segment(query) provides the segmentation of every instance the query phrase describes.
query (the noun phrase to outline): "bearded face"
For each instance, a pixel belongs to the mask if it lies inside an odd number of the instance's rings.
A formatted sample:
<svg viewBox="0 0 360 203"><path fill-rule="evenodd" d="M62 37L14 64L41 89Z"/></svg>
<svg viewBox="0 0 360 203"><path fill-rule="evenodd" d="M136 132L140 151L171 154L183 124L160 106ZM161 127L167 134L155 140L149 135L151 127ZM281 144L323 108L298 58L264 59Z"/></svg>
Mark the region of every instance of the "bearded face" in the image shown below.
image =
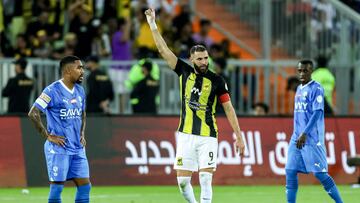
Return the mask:
<svg viewBox="0 0 360 203"><path fill-rule="evenodd" d="M203 51L199 52L194 52L191 56L191 60L193 64L195 70L197 74L203 74L207 72L209 64L209 57L207 51Z"/></svg>

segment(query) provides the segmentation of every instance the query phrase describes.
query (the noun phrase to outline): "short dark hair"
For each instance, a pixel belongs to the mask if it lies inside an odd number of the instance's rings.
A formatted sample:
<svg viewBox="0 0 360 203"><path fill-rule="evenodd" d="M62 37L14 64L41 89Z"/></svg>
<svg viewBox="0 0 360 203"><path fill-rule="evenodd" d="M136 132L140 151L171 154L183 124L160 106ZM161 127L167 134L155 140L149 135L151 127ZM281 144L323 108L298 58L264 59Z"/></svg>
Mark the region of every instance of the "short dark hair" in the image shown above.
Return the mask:
<svg viewBox="0 0 360 203"><path fill-rule="evenodd" d="M86 58L86 62L90 62L99 63L99 57L95 55L92 55Z"/></svg>
<svg viewBox="0 0 360 203"><path fill-rule="evenodd" d="M66 66L66 65L74 63L76 60L80 60L81 59L76 56L68 55L70 56L66 56L61 59L60 64L60 72L64 72L63 71Z"/></svg>
<svg viewBox="0 0 360 203"><path fill-rule="evenodd" d="M259 106L260 107L264 109L265 113L268 113L269 111L269 106L266 104L262 102L258 102L253 105L253 109L254 109Z"/></svg>
<svg viewBox="0 0 360 203"><path fill-rule="evenodd" d="M211 21L207 19L201 19L200 21L200 25L201 27L209 25L211 25Z"/></svg>
<svg viewBox="0 0 360 203"><path fill-rule="evenodd" d="M26 59L24 58L20 58L16 60L13 62L13 64L18 65L19 65L22 70L25 70L27 66L28 63Z"/></svg>
<svg viewBox="0 0 360 203"><path fill-rule="evenodd" d="M190 54L194 54L196 52L200 52L207 51L206 47L202 45L194 45L190 50Z"/></svg>
<svg viewBox="0 0 360 203"><path fill-rule="evenodd" d="M314 64L312 60L308 59L302 59L304 60L300 60L299 63L299 64L306 65L310 65L311 68L315 67L314 66Z"/></svg>
<svg viewBox="0 0 360 203"><path fill-rule="evenodd" d="M320 55L316 58L317 66L318 67L327 67L328 65L328 57L324 55Z"/></svg>
<svg viewBox="0 0 360 203"><path fill-rule="evenodd" d="M153 66L152 62L148 59L146 59L142 65L142 68L144 68L150 72L151 72Z"/></svg>

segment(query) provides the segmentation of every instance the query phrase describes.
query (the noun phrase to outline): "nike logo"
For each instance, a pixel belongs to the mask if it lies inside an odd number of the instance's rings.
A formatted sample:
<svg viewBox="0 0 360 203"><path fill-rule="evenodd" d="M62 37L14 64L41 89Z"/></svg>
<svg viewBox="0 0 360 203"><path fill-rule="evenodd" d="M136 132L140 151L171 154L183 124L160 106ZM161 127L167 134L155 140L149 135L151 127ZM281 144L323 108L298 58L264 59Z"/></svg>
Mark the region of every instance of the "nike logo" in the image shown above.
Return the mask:
<svg viewBox="0 0 360 203"><path fill-rule="evenodd" d="M208 162L208 165L212 165L216 162Z"/></svg>

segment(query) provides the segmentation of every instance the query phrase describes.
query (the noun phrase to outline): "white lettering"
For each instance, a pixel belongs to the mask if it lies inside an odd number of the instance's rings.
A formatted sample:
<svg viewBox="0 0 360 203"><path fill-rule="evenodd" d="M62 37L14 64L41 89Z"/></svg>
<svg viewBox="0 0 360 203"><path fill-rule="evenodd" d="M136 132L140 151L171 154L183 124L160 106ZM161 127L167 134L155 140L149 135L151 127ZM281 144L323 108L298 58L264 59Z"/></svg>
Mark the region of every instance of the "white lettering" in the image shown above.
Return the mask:
<svg viewBox="0 0 360 203"><path fill-rule="evenodd" d="M286 134L283 132L278 132L276 135L278 142L276 145L275 149L275 153L274 151L270 151L269 154L269 159L270 167L273 172L278 175L285 175L285 164L287 160L287 156L288 144L285 140L286 140ZM282 165L283 166L278 166L277 163L277 162Z"/></svg>
<svg viewBox="0 0 360 203"><path fill-rule="evenodd" d="M82 109L80 108L76 108L72 109L61 109L60 112L60 117L64 117L62 119L72 118L76 117L80 117L82 114Z"/></svg>
<svg viewBox="0 0 360 203"><path fill-rule="evenodd" d="M336 163L335 150L334 139L335 141L335 136L333 132L328 132L325 134L325 138L327 142L328 141L327 145L327 149L328 155L326 158L327 158L327 161L329 165L332 165Z"/></svg>
<svg viewBox="0 0 360 203"><path fill-rule="evenodd" d="M305 102L295 102L295 110L306 110L308 104Z"/></svg>
<svg viewBox="0 0 360 203"><path fill-rule="evenodd" d="M345 173L350 174L351 174L355 173L356 169L356 167L349 167L347 163L347 157L350 156L355 156L356 154L355 136L354 132L353 131L349 131L348 133L349 147L350 151L350 155L347 154L347 151L342 151L341 155L343 168L344 168Z"/></svg>

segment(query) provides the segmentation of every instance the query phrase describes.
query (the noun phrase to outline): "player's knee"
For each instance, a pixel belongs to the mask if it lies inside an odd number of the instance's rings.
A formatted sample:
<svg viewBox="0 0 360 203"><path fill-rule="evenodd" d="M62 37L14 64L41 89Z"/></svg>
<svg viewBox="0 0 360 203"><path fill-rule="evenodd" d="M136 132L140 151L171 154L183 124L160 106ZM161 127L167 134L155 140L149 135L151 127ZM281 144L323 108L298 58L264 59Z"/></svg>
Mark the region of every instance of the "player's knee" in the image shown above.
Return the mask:
<svg viewBox="0 0 360 203"><path fill-rule="evenodd" d="M204 185L211 185L212 181L212 173L206 172L200 172L199 175L199 181L201 186Z"/></svg>
<svg viewBox="0 0 360 203"><path fill-rule="evenodd" d="M50 189L48 201L50 203L56 203L61 202L61 194L63 190L64 186L63 184L50 184Z"/></svg>
<svg viewBox="0 0 360 203"><path fill-rule="evenodd" d="M318 173L314 173L314 175L321 183L324 187L325 189L329 189L333 187L335 184L332 178L328 175L329 174L324 172L320 172Z"/></svg>
<svg viewBox="0 0 360 203"><path fill-rule="evenodd" d="M76 196L75 203L84 203L89 202L89 196L91 188L91 183L89 183L84 185L78 186L77 187L77 191Z"/></svg>
<svg viewBox="0 0 360 203"><path fill-rule="evenodd" d="M208 172L199 172L199 180L201 188L201 202L204 203L210 203L212 199L212 185L211 187L212 182L212 178L213 174Z"/></svg>
<svg viewBox="0 0 360 203"><path fill-rule="evenodd" d="M297 177L297 171L295 170L290 169L286 169L286 177Z"/></svg>
<svg viewBox="0 0 360 203"><path fill-rule="evenodd" d="M298 187L298 181L297 172L296 170L292 170L286 169L286 188L291 189L297 189Z"/></svg>
<svg viewBox="0 0 360 203"><path fill-rule="evenodd" d="M180 190L183 191L184 191L184 190L187 186L191 184L191 177L187 177L181 176L182 177L177 177L178 185Z"/></svg>

